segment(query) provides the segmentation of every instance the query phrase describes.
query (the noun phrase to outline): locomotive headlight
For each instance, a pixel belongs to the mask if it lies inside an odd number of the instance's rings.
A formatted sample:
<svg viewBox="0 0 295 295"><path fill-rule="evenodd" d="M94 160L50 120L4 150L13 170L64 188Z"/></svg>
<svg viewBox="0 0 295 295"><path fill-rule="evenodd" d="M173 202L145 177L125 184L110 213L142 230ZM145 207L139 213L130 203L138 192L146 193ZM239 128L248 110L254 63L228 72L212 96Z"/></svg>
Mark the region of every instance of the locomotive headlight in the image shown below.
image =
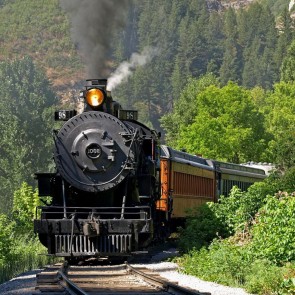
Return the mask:
<svg viewBox="0 0 295 295"><path fill-rule="evenodd" d="M93 107L97 107L101 105L103 103L104 99L104 94L100 89L94 88L89 90L88 90L86 94L86 100L89 105Z"/></svg>

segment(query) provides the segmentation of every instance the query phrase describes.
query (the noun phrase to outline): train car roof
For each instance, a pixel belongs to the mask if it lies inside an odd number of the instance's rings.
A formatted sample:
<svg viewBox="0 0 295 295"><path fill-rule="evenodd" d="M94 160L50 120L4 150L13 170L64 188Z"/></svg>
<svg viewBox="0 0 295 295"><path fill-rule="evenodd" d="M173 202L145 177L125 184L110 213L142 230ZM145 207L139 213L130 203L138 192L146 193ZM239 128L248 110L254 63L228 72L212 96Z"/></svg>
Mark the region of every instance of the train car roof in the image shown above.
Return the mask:
<svg viewBox="0 0 295 295"><path fill-rule="evenodd" d="M215 170L211 161L205 159L198 156L192 155L182 151L175 150L170 147L163 145L161 145L161 158L165 158L175 162L186 164L202 168L209 170Z"/></svg>
<svg viewBox="0 0 295 295"><path fill-rule="evenodd" d="M215 160L214 163L217 169L223 173L232 174L242 175L246 176L250 176L260 178L265 178L266 176L265 170L261 169L238 164L222 162L218 161Z"/></svg>
<svg viewBox="0 0 295 295"><path fill-rule="evenodd" d="M265 174L268 175L276 169L276 166L274 164L270 163L263 163L259 162L259 163L252 162L249 162L241 164L243 166L255 168L257 168L265 171Z"/></svg>

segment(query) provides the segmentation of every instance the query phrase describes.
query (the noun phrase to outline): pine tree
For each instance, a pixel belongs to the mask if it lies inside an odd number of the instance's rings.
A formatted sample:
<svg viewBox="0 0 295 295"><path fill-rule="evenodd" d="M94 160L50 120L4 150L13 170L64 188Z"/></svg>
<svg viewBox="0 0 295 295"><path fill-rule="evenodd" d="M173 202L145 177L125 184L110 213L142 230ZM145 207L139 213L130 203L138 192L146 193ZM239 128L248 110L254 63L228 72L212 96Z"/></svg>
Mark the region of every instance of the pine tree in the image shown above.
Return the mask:
<svg viewBox="0 0 295 295"><path fill-rule="evenodd" d="M295 80L295 42L294 40L288 50L287 54L283 61L281 69L281 80L285 82L294 82Z"/></svg>
<svg viewBox="0 0 295 295"><path fill-rule="evenodd" d="M223 41L224 37L223 30L223 23L222 18L220 14L216 12L211 12L210 14L208 26L207 35L206 37L208 46L207 55L207 72L210 72L216 75L218 74L222 63L224 47L223 49Z"/></svg>
<svg viewBox="0 0 295 295"><path fill-rule="evenodd" d="M259 85L269 88L278 77L275 74L277 70L274 60L274 53L277 41L277 32L275 25L274 17L268 7L264 7L258 3L251 4L247 11L242 11L239 21L239 41L242 48L244 48L243 53L243 62L244 64L242 76L242 84L247 87L254 87L255 85Z"/></svg>
<svg viewBox="0 0 295 295"><path fill-rule="evenodd" d="M237 25L236 15L233 9L229 8L225 14L224 31L225 36L224 47L224 53L222 63L220 70L220 81L224 86L228 81L232 81L239 82L240 80L241 63L240 60L241 58L240 49L237 38L238 38Z"/></svg>
<svg viewBox="0 0 295 295"><path fill-rule="evenodd" d="M288 47L289 47L293 39L294 33L294 23L287 8L285 8L282 13L279 17L278 25L279 31L279 35L277 47L275 54L275 60L277 64L277 68L280 68L282 64L283 58L286 56Z"/></svg>

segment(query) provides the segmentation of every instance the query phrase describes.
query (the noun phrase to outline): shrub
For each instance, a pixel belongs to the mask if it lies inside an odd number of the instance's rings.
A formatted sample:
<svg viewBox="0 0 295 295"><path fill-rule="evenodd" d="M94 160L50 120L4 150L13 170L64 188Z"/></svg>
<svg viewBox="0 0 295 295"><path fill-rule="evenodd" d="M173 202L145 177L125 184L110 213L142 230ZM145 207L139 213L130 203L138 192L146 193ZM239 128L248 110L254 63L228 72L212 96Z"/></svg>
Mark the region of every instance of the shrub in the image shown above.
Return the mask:
<svg viewBox="0 0 295 295"><path fill-rule="evenodd" d="M284 278L283 282L281 285L282 294L295 294L295 264L294 262L292 263L287 263L284 267L284 274L283 272Z"/></svg>
<svg viewBox="0 0 295 295"><path fill-rule="evenodd" d="M13 241L12 234L14 227L15 224L9 220L9 219L6 215L2 214L0 214L0 265L4 264L9 254L12 247Z"/></svg>
<svg viewBox="0 0 295 295"><path fill-rule="evenodd" d="M255 259L248 245L237 245L234 239L230 238L223 240L216 240L210 245L208 249L204 248L197 250L193 250L177 260L182 268L183 272L210 281L227 285L245 288L249 292L262 295L286 295L295 293L295 264L288 264L280 267L265 259Z"/></svg>
<svg viewBox="0 0 295 295"><path fill-rule="evenodd" d="M268 197L267 202L259 211L256 217L251 233L253 236L252 244L251 245L253 254L254 252L257 257L267 259L277 264L280 264L284 262L295 260L295 200L294 196L291 196L286 193L279 193L274 197Z"/></svg>
<svg viewBox="0 0 295 295"><path fill-rule="evenodd" d="M209 203L198 209L192 210L187 222L187 226L181 233L181 243L186 250L192 250L179 259L184 272L208 280L232 286L239 286L245 288L249 291L262 295L280 295L295 294L295 199L295 195L284 192L275 193L281 188L285 188L289 193L294 190L295 176L295 168L289 170L285 174L275 173L263 182L256 183L249 188L247 192L242 192L235 186L228 197L221 197L218 204ZM210 243L217 236L226 237L230 234L234 235L223 240L217 239Z"/></svg>
<svg viewBox="0 0 295 295"><path fill-rule="evenodd" d="M250 265L249 270L245 277L245 287L247 291L252 293L259 294L278 294L279 289L280 290L283 283L283 277L282 268L279 267L266 260L256 260Z"/></svg>
<svg viewBox="0 0 295 295"><path fill-rule="evenodd" d="M36 207L40 203L38 195L38 192L31 187L27 183L23 182L20 188L14 192L13 207L13 217L17 222L17 226L16 231L19 231L23 233L33 231L33 221L35 213Z"/></svg>
<svg viewBox="0 0 295 295"><path fill-rule="evenodd" d="M216 205L212 203L207 203L199 207L193 208L189 213L188 217L186 221L185 228L180 230L181 237L179 241L179 245L182 250L188 251L194 248L199 249L204 246L208 246L215 237L220 236L228 236L224 226L220 219L216 217L213 207Z"/></svg>
<svg viewBox="0 0 295 295"><path fill-rule="evenodd" d="M243 247L235 245L231 240L227 239L225 240L215 240L208 249L203 248L198 251L194 250L183 256L183 259L180 259L180 263L183 268L184 272L211 281L227 285L240 286L244 281L248 267L247 257L246 252L243 251Z"/></svg>
<svg viewBox="0 0 295 295"><path fill-rule="evenodd" d="M288 192L291 193L295 191L295 166L287 171L286 172L282 177L279 182L280 190L283 190Z"/></svg>
<svg viewBox="0 0 295 295"><path fill-rule="evenodd" d="M256 183L249 188L248 192L242 192L238 187L233 187L228 197L221 196L219 202L220 203L207 203L190 211L185 225L185 229L180 230L181 236L179 244L184 251L188 251L194 248L199 249L204 246L208 246L214 238L219 237L225 238L238 231L241 232L248 230L248 225L253 219L259 208L265 204L265 196L269 193L273 193L274 188L270 188L268 184L263 182L259 183Z"/></svg>
<svg viewBox="0 0 295 295"><path fill-rule="evenodd" d="M268 194L274 194L274 189L270 187L267 183L263 182L259 182L254 184L249 188L247 192L242 192L238 187L234 186L230 192L228 197L221 196L218 204L214 205L214 211L217 217L222 220L227 229L230 234L233 234L238 231L243 231L247 228L250 221L252 220L259 209L261 207L266 203L265 199Z"/></svg>
<svg viewBox="0 0 295 295"><path fill-rule="evenodd" d="M221 196L219 200L219 204L214 205L214 211L216 215L223 222L227 229L230 234L233 234L237 230L243 228L245 223L249 218L249 216L247 216L247 212L245 212L244 208L246 197L246 193L241 191L238 187L233 187L228 197Z"/></svg>

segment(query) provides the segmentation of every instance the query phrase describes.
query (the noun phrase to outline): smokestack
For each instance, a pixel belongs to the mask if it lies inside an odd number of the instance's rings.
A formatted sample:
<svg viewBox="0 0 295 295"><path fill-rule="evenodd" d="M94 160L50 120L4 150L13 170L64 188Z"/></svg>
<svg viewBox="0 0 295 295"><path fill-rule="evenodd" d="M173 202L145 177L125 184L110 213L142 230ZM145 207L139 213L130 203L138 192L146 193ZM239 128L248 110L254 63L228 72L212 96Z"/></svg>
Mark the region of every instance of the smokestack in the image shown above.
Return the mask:
<svg viewBox="0 0 295 295"><path fill-rule="evenodd" d="M83 58L86 64L86 69L88 77L94 78L99 76L104 77L109 75L110 69L108 65L108 61L111 45L114 30L120 28L124 28L126 23L126 18L130 0L60 0L60 4L61 6L69 16L71 24L71 32L72 38Z"/></svg>

